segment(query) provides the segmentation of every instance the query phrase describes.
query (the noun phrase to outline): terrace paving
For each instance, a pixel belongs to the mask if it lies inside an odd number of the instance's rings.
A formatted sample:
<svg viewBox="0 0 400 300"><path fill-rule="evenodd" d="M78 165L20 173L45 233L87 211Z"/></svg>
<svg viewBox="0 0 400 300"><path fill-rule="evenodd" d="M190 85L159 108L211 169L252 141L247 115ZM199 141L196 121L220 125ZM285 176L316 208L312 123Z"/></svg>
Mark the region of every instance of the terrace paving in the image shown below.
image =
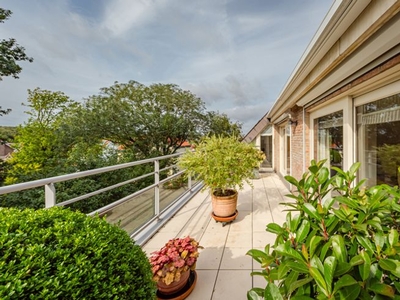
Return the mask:
<svg viewBox="0 0 400 300"><path fill-rule="evenodd" d="M260 265L245 253L251 249L263 249L266 244L274 242L275 235L265 231L266 224L273 222L281 224L285 221L286 213L282 211L285 207L278 204L289 200L285 196L288 191L281 179L274 173L261 173L261 178L253 180L253 189L247 184L243 190L239 191L238 208L239 213L235 221L225 226L220 223L216 223L211 217L211 199L208 192L200 192L192 199L162 228L141 248L148 254L159 249L171 238L190 236L196 239L205 249L201 249L196 268L197 276L197 282L193 291L187 299L194 300L247 299L247 291L254 287L265 287L266 283L263 277L257 276L252 277L250 273L254 270L260 270Z"/></svg>

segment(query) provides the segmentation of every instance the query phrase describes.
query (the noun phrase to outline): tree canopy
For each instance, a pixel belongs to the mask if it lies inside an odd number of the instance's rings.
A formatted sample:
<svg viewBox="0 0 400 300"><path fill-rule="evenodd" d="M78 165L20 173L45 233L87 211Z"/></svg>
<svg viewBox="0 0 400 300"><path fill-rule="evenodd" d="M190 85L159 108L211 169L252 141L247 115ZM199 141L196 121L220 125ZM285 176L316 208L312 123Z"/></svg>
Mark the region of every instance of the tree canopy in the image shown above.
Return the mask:
<svg viewBox="0 0 400 300"><path fill-rule="evenodd" d="M19 78L18 75L22 69L20 65L16 62L23 61L27 61L32 62L34 58L28 57L25 53L25 48L19 45L13 37L9 39L2 39L0 42L0 82L4 76L11 76L15 78ZM6 9L0 8L0 23L2 23L10 17L12 13L11 11Z"/></svg>
<svg viewBox="0 0 400 300"><path fill-rule="evenodd" d="M79 125L88 133L81 133L86 136L90 131L90 136L111 141L133 151L139 159L174 153L186 141L198 138L205 123L205 106L203 101L189 91L184 90L173 84L154 84L147 86L135 81L130 81L126 83L115 83L112 87L102 88L100 94L89 97L84 104L79 116L83 123Z"/></svg>

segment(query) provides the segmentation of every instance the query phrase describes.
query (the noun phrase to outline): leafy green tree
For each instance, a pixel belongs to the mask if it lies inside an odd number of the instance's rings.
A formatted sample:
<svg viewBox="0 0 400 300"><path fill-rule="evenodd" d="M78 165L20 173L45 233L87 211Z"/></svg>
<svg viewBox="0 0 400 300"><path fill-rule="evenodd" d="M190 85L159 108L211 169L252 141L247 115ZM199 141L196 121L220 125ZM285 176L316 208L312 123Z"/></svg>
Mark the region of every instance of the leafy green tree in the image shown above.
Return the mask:
<svg viewBox="0 0 400 300"><path fill-rule="evenodd" d="M79 135L90 136L97 139L101 138L122 146L137 154L137 159L170 154L175 152L185 141L194 139L201 134L199 129L204 123L204 104L202 100L190 92L181 89L175 84L155 84L146 86L135 81L131 81L127 83L116 83L108 88L102 88L100 94L89 97L84 104L83 108L76 118L81 121L79 130L85 130Z"/></svg>
<svg viewBox="0 0 400 300"><path fill-rule="evenodd" d="M15 78L19 78L18 75L22 69L17 63L19 61L27 61L32 62L34 58L28 57L25 53L25 48L19 45L13 37L7 40L3 39L0 42L0 82L4 76L12 76ZM11 11L6 9L0 8L0 23L2 23L10 17L12 13Z"/></svg>
<svg viewBox="0 0 400 300"><path fill-rule="evenodd" d="M232 122L226 114L221 114L217 112L212 111L206 113L205 135L212 136L214 135L226 137L230 136L234 136L238 137L242 135L242 124L238 122Z"/></svg>
<svg viewBox="0 0 400 300"><path fill-rule="evenodd" d="M0 143L3 142L12 142L17 132L17 128L16 127L8 126L0 126Z"/></svg>
<svg viewBox="0 0 400 300"><path fill-rule="evenodd" d="M60 142L59 129L59 124L64 112L75 103L67 96L60 92L53 92L37 88L34 90L28 90L28 100L29 104L24 106L30 107L30 111L25 112L31 116L25 125L18 128L18 133L15 138L15 147L17 151L14 152L10 161L12 165L6 180L7 183L21 182L24 175L43 173L44 176L48 175L50 170L57 169L57 166L62 165L61 161L65 158L65 150Z"/></svg>

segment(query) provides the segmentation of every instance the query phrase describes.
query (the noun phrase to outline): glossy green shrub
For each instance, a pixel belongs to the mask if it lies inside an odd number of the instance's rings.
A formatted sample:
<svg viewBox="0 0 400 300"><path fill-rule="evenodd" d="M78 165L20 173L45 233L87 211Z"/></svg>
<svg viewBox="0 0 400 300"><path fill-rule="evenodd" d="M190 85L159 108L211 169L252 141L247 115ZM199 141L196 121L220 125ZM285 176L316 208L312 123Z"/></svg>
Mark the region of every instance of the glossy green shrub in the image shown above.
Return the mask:
<svg viewBox="0 0 400 300"><path fill-rule="evenodd" d="M277 235L274 245L266 245L264 251L253 249L247 253L261 264L262 271L252 273L252 275L261 275L267 280L266 288L254 288L248 292L248 299L290 299L294 300L319 299L400 299L400 245L399 241L400 219L400 193L397 186L380 185L365 189L361 188L363 181L356 185L354 183L360 163L354 164L348 172L333 167L337 174L330 179L329 169L324 166L324 161L318 162L312 161L309 171L305 173L299 181L290 176L284 177L298 190L287 196L295 200L293 203L286 203L288 211L284 225L273 223L268 224L266 230Z"/></svg>
<svg viewBox="0 0 400 300"><path fill-rule="evenodd" d="M149 262L144 252L130 238L123 230L97 217L89 217L84 214L60 208L55 208L38 210L6 208L0 209L0 299L155 299L155 289Z"/></svg>

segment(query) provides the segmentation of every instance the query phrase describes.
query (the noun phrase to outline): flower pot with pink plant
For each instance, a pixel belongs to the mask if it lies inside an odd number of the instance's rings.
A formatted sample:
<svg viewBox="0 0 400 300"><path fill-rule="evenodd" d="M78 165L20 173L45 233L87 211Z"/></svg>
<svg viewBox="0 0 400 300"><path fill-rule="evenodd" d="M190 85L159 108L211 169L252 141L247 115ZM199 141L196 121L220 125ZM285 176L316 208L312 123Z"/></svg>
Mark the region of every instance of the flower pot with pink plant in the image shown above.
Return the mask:
<svg viewBox="0 0 400 300"><path fill-rule="evenodd" d="M199 254L198 249L202 248L196 240L188 236L184 238L175 238L170 240L159 250L150 254L150 262L153 274L153 279L157 284L158 292L164 295L169 295L178 293L188 285L188 281L192 273L195 273L195 267ZM194 283L192 282L193 286L190 291L194 288Z"/></svg>

